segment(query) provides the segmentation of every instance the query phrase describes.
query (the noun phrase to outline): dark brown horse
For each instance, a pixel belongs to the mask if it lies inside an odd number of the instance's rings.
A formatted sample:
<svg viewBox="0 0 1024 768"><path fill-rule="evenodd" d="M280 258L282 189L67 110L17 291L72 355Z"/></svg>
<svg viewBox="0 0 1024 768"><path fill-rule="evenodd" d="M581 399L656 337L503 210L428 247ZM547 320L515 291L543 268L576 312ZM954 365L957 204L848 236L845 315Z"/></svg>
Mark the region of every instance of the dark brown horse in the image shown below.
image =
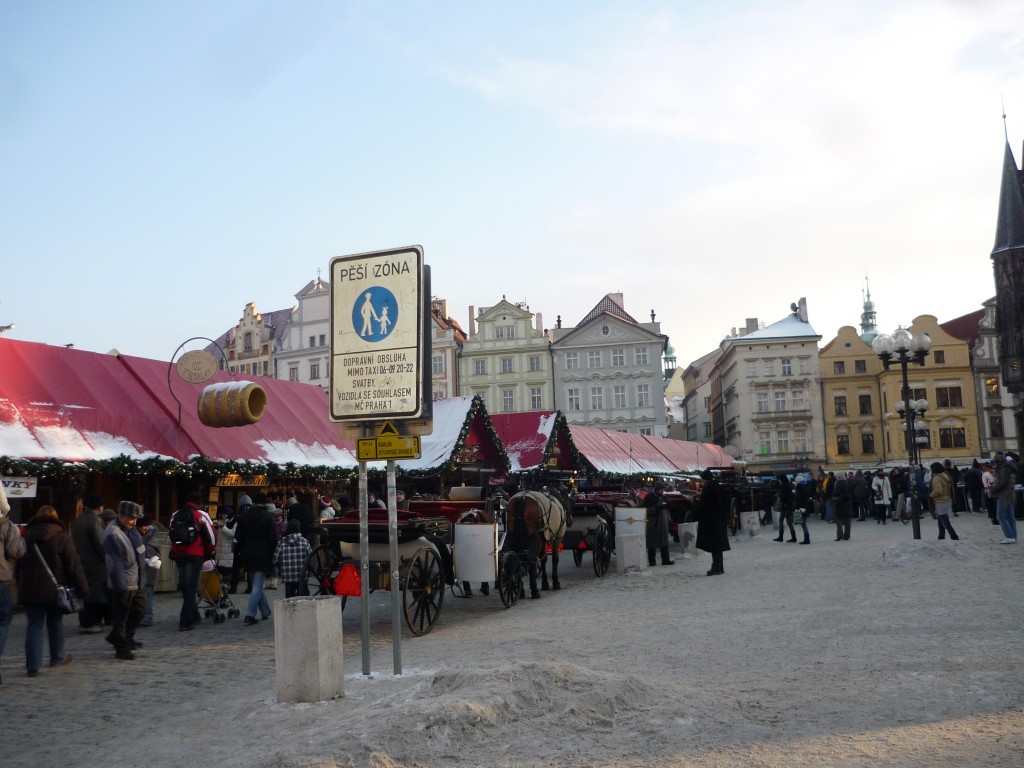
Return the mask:
<svg viewBox="0 0 1024 768"><path fill-rule="evenodd" d="M551 587L556 590L560 589L557 569L560 550L567 526L566 513L562 503L556 497L537 491L522 491L509 498L506 508L506 537L503 550L526 554L532 599L541 597L537 585L537 573L539 569L542 578L541 589L549 589L546 568L537 561L544 557L546 545L550 544L552 564Z"/></svg>

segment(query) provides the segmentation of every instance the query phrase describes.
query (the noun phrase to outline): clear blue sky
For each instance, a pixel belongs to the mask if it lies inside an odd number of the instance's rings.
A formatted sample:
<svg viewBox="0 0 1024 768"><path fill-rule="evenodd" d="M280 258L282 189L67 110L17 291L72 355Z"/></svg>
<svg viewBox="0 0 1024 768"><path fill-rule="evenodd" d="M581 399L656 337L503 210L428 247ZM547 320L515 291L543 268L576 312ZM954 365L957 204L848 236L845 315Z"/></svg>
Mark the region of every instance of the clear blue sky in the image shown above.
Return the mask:
<svg viewBox="0 0 1024 768"><path fill-rule="evenodd" d="M14 338L167 359L188 336L216 336L237 322L249 300L264 312L281 308L335 256L420 243L432 268L434 294L449 299L450 313L465 326L469 307L523 300L552 327L558 314L572 326L608 292L623 292L627 310L644 322L653 308L683 365L710 350L747 316L774 323L806 295L811 323L827 342L841 326L858 324L865 273L885 331L927 312L945 320L972 311L994 293L990 261L1004 139L1002 100L1017 161L1024 136L1024 4L1017 2L667 2L583 0L570 2L20 2L0 0L0 324L15 323Z"/></svg>

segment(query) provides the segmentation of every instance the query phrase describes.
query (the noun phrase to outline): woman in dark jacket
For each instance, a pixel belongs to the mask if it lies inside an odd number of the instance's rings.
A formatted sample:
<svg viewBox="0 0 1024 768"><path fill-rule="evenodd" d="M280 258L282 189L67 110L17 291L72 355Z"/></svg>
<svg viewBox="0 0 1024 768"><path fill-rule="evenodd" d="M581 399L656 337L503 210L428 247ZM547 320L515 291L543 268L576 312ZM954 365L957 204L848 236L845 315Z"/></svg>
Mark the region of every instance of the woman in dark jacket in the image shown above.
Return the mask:
<svg viewBox="0 0 1024 768"><path fill-rule="evenodd" d="M243 620L244 625L251 625L257 623L256 614L258 610L264 620L270 618L271 612L264 590L266 578L273 569L273 558L278 539L274 518L268 507L267 497L263 494L257 494L255 501L244 513L236 530L237 555L250 575L252 589Z"/></svg>
<svg viewBox="0 0 1024 768"><path fill-rule="evenodd" d="M25 556L18 561L16 572L19 601L24 607L28 623L25 642L26 664L29 677L36 677L43 661L43 628L45 623L48 635L51 667L67 665L73 660L71 655L65 655L65 643L62 611L56 606L56 587L40 558L40 554L59 584L77 588L81 596L89 592L89 584L71 538L64 530L57 512L52 506L46 505L28 522L24 538L27 549Z"/></svg>
<svg viewBox="0 0 1024 768"><path fill-rule="evenodd" d="M697 521L698 525L696 547L712 554L712 568L706 574L710 576L724 574L723 552L729 550L727 508L722 488L710 470L704 470L701 474L704 484L698 503Z"/></svg>

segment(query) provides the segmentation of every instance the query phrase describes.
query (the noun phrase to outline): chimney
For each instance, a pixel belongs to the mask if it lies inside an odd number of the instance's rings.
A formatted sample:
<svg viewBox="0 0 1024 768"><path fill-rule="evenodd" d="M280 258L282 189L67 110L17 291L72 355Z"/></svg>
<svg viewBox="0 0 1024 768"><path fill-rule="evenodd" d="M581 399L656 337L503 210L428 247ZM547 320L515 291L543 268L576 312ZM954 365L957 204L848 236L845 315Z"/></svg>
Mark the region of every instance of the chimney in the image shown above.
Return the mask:
<svg viewBox="0 0 1024 768"><path fill-rule="evenodd" d="M757 331L759 327L758 320L757 318L746 318L745 323L745 330L744 335Z"/></svg>
<svg viewBox="0 0 1024 768"><path fill-rule="evenodd" d="M800 297L798 304L798 316L801 321L805 323L809 323L807 306L807 302L805 297Z"/></svg>
<svg viewBox="0 0 1024 768"><path fill-rule="evenodd" d="M539 312L535 314L535 326L536 330L543 333L544 329L542 317L542 313Z"/></svg>
<svg viewBox="0 0 1024 768"><path fill-rule="evenodd" d="M476 313L474 305L470 305L468 309L469 318L468 327L467 325L469 338L474 338L476 335Z"/></svg>

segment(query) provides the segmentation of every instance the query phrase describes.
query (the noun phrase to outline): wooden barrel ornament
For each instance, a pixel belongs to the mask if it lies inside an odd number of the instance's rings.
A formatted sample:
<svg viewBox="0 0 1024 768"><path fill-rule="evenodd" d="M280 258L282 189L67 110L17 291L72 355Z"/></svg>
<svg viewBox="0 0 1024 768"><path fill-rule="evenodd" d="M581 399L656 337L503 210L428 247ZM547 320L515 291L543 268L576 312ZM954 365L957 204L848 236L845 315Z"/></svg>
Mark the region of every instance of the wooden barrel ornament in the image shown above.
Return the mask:
<svg viewBox="0 0 1024 768"><path fill-rule="evenodd" d="M237 381L212 384L204 388L198 402L198 413L201 423L210 427L228 427L243 426L258 422L263 416L267 403L267 396L265 390L257 384L247 381Z"/></svg>

